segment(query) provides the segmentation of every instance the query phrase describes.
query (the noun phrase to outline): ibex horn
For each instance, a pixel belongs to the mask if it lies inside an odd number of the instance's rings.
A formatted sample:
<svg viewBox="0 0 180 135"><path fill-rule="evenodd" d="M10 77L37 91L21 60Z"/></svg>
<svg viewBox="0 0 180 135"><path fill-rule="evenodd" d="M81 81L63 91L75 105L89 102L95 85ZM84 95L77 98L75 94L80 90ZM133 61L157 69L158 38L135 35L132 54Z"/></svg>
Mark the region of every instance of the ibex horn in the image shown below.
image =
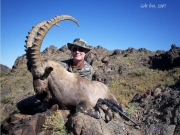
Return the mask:
<svg viewBox="0 0 180 135"><path fill-rule="evenodd" d="M42 43L43 40L48 31L52 28L52 26L56 25L59 22L65 20L70 20L74 22L79 26L78 22L77 21L77 20L70 16L64 15L61 16L57 16L46 22L43 26L39 27L39 30L37 31L37 35L34 39L34 42L31 44L33 44L31 49L32 49L31 57L32 59L33 73L34 71L33 76L37 78L41 78L45 71L46 70L42 68L40 56L40 50Z"/></svg>
<svg viewBox="0 0 180 135"><path fill-rule="evenodd" d="M27 48L24 50L26 51L27 65L29 72L31 70L32 64L31 54L32 50L31 48L33 44L34 40L35 36L36 38L36 34L39 30L39 28L43 26L46 22L46 21L42 22L41 22L36 25L33 27L32 28L28 33L28 36L26 36L27 40L25 41L26 43L27 44L23 47Z"/></svg>

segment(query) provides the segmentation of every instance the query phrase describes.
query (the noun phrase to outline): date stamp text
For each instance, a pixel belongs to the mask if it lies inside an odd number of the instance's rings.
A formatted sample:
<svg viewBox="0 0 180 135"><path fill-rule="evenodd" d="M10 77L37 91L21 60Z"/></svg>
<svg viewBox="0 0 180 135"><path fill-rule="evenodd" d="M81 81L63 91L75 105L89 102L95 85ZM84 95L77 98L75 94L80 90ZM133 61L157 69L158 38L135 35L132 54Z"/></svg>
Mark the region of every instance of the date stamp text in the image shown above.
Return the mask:
<svg viewBox="0 0 180 135"><path fill-rule="evenodd" d="M152 9L162 9L167 7L167 4L160 4L146 3L142 3L144 4L140 4L140 8L145 9L149 8Z"/></svg>

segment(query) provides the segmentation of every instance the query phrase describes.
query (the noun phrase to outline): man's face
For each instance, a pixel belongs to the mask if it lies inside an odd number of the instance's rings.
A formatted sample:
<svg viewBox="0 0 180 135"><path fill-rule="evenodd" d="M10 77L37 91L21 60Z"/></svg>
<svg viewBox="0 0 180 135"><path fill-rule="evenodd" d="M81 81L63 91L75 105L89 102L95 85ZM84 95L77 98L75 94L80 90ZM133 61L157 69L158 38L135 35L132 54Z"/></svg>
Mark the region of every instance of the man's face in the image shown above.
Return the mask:
<svg viewBox="0 0 180 135"><path fill-rule="evenodd" d="M81 47L77 46L74 45L71 50L71 55L72 53L73 59L74 59L79 61L84 59L86 52L85 54L85 49Z"/></svg>

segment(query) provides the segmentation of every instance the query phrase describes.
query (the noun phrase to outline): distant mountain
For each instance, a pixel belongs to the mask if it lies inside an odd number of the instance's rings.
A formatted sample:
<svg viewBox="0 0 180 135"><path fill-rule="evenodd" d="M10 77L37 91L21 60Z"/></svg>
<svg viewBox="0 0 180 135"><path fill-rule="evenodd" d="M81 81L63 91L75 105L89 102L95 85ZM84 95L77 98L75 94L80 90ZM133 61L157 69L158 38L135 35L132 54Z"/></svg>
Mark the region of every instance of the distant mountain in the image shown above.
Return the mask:
<svg viewBox="0 0 180 135"><path fill-rule="evenodd" d="M1 76L6 74L10 72L11 69L5 65L1 64L0 65L0 74Z"/></svg>

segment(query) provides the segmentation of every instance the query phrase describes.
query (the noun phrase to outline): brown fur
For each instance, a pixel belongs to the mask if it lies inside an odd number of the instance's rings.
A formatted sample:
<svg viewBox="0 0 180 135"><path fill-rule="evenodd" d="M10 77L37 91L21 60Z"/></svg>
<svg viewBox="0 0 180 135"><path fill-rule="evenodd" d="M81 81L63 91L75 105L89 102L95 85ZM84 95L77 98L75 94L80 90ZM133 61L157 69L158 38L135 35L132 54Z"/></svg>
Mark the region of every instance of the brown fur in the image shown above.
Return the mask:
<svg viewBox="0 0 180 135"><path fill-rule="evenodd" d="M60 108L64 109L68 109L72 107L75 108L80 106L80 110L83 112L90 110L94 108L99 98L106 99L108 99L116 103L116 99L115 98L111 93L106 85L100 82L96 81L91 81L76 74L72 73L71 73L66 70L58 63L51 61L44 61L43 64L44 69L50 65L53 69L53 70L45 80L35 79L34 80L34 87L36 91L36 94L40 95L44 92L47 92L47 96L45 97L43 101L46 102L52 102L58 104Z"/></svg>

